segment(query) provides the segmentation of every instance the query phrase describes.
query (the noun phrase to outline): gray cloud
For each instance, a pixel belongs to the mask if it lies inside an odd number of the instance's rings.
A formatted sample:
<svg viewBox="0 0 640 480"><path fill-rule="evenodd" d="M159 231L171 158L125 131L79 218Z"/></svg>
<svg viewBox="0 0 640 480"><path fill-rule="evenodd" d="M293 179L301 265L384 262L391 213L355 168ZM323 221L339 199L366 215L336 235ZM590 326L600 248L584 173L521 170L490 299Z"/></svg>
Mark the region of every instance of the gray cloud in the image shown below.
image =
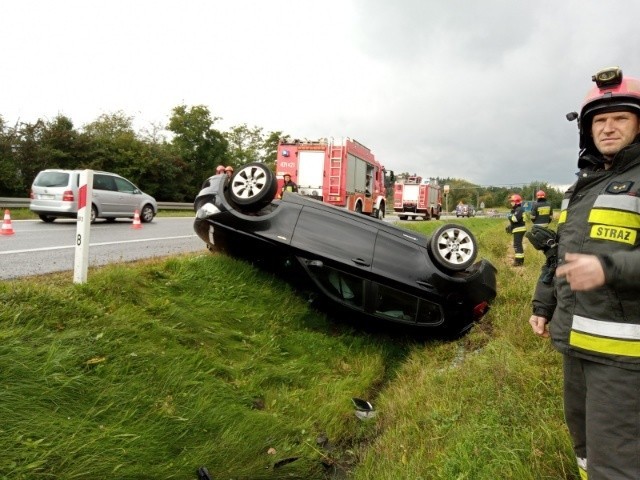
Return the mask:
<svg viewBox="0 0 640 480"><path fill-rule="evenodd" d="M466 0L327 0L320 5L314 0L273 0L269 2L201 0L180 3L176 0L115 0L97 7L78 0L63 0L50 4L28 0L8 4L0 21L0 42L13 48L5 48L5 65L11 65L0 93L0 113L9 121L66 114L80 125L103 113L122 109L144 121L165 123L172 108L180 104L205 104L229 126L242 122L307 138L352 136L371 148L387 168L432 176L464 178L482 185L528 183L537 180L563 185L573 182L578 150L577 127L565 119L567 111L578 110L594 72L605 66L620 65L626 73L640 76L639 31L640 3L635 0L579 0L523 2L492 0L473 2Z"/></svg>

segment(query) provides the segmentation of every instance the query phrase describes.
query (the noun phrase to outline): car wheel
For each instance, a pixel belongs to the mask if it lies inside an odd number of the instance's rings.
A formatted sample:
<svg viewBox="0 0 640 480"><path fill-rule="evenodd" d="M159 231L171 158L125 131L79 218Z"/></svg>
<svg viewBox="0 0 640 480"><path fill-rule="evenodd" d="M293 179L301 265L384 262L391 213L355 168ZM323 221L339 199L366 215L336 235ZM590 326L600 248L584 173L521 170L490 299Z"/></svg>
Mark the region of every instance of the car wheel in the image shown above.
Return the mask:
<svg viewBox="0 0 640 480"><path fill-rule="evenodd" d="M256 211L267 205L275 196L277 189L277 184L276 177L266 164L255 162L243 166L236 171L232 176L230 180L229 196L232 202L243 210L252 211Z"/></svg>
<svg viewBox="0 0 640 480"><path fill-rule="evenodd" d="M356 203L355 208L355 212L361 214L363 213L362 204L363 203L357 202Z"/></svg>
<svg viewBox="0 0 640 480"><path fill-rule="evenodd" d="M97 218L98 218L98 214L96 206L92 204L91 209L90 223L94 224Z"/></svg>
<svg viewBox="0 0 640 480"><path fill-rule="evenodd" d="M45 215L39 215L40 218L43 222L48 223L53 223L56 218L56 217Z"/></svg>
<svg viewBox="0 0 640 480"><path fill-rule="evenodd" d="M450 224L445 224L436 230L429 240L429 250L438 266L450 271L460 271L464 270L472 265L477 255L477 241L469 229L460 225Z"/></svg>
<svg viewBox="0 0 640 480"><path fill-rule="evenodd" d="M402 220L406 220L407 218L407 216L403 215L399 215L399 219Z"/></svg>
<svg viewBox="0 0 640 480"><path fill-rule="evenodd" d="M155 215L154 216L154 211L151 205L147 204L142 208L142 209L139 216L142 223L148 223L152 221Z"/></svg>
<svg viewBox="0 0 640 480"><path fill-rule="evenodd" d="M384 216L384 213L382 208L377 208L379 209L376 209L375 217L380 220L383 220Z"/></svg>

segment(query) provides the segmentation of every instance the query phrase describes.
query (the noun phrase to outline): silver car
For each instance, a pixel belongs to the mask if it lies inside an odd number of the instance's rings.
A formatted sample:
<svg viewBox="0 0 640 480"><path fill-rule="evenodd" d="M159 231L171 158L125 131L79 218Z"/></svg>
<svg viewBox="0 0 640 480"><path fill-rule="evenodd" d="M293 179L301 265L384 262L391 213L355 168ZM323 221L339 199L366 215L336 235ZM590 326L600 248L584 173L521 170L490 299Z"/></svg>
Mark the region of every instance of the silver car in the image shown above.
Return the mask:
<svg viewBox="0 0 640 480"><path fill-rule="evenodd" d="M143 192L128 180L114 173L95 171L93 177L93 195L91 207L91 220L92 224L97 218L104 218L111 222L118 218L133 218L137 209L141 222L151 222L157 213L157 202L153 197ZM77 207L80 170L47 169L38 173L32 185L30 197L30 210L36 213L45 222L53 222L57 217L77 218Z"/></svg>

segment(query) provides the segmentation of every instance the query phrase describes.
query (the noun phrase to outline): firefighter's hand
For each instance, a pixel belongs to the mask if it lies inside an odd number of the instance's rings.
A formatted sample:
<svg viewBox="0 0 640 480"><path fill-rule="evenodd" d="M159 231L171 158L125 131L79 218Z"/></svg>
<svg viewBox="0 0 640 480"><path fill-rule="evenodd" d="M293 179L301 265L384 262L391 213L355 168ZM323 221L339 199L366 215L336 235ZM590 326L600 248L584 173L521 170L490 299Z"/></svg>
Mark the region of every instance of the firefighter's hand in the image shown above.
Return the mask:
<svg viewBox="0 0 640 480"><path fill-rule="evenodd" d="M561 277L565 277L572 291L588 291L605 285L605 276L604 271L599 259L593 255L566 253L564 263L557 267L556 276Z"/></svg>
<svg viewBox="0 0 640 480"><path fill-rule="evenodd" d="M534 333L539 336L544 338L548 338L549 334L547 326L548 320L544 317L535 315L531 315L529 322L531 326Z"/></svg>

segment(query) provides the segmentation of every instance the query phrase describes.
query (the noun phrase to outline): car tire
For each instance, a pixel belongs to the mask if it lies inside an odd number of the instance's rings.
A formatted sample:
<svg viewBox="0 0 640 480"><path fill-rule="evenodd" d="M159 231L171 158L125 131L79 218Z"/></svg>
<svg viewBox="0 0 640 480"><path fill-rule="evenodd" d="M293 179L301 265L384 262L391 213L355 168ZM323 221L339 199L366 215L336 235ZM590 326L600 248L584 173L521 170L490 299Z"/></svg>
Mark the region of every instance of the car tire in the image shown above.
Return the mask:
<svg viewBox="0 0 640 480"><path fill-rule="evenodd" d="M407 216L405 215L399 215L399 219L402 220L406 220L407 218Z"/></svg>
<svg viewBox="0 0 640 480"><path fill-rule="evenodd" d="M98 217L98 213L97 208L96 206L92 204L91 207L90 223L92 224L95 223L95 222Z"/></svg>
<svg viewBox="0 0 640 480"><path fill-rule="evenodd" d="M149 204L145 204L147 205L144 205L139 215L141 223L148 223L152 221L155 215L154 212L153 207Z"/></svg>
<svg viewBox="0 0 640 480"><path fill-rule="evenodd" d="M476 258L478 251L476 239L469 229L461 225L453 224L445 224L437 229L432 235L429 240L428 249L435 263L444 270L456 272L465 270L473 264Z"/></svg>
<svg viewBox="0 0 640 480"><path fill-rule="evenodd" d="M39 217L43 222L47 223L51 223L55 221L56 217L52 216L44 215L39 215Z"/></svg>
<svg viewBox="0 0 640 480"><path fill-rule="evenodd" d="M274 199L277 189L277 181L273 172L264 163L254 162L245 165L241 167L234 173L230 179L228 191L230 201L242 210L253 212L259 210L267 205Z"/></svg>
<svg viewBox="0 0 640 480"><path fill-rule="evenodd" d="M384 216L384 213L382 208L378 208L375 213L375 217L380 220L383 220Z"/></svg>

